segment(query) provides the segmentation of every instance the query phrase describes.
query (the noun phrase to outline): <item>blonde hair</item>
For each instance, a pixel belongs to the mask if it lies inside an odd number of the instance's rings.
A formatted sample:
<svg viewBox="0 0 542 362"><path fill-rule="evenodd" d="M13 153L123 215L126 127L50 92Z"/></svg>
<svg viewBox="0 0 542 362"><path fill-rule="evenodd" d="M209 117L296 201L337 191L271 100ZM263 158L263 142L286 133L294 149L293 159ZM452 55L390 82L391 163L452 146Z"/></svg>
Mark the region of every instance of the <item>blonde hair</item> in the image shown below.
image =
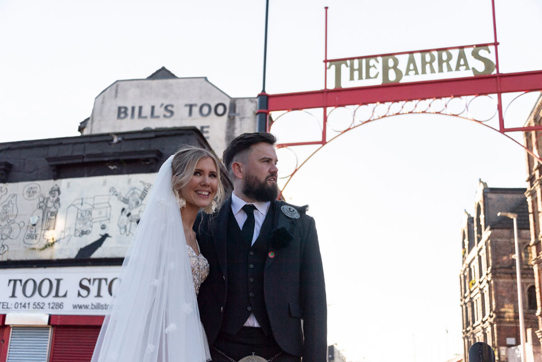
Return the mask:
<svg viewBox="0 0 542 362"><path fill-rule="evenodd" d="M176 152L171 163L172 167L172 187L174 192L177 197L180 197L177 190L179 190L188 184L194 174L198 162L202 159L207 158L211 158L215 164L217 171L218 186L216 195L213 201L217 206L221 205L225 193L221 178L220 165L218 160L213 153L205 149L193 146L186 145ZM202 210L207 213L213 213L215 206L211 203Z"/></svg>

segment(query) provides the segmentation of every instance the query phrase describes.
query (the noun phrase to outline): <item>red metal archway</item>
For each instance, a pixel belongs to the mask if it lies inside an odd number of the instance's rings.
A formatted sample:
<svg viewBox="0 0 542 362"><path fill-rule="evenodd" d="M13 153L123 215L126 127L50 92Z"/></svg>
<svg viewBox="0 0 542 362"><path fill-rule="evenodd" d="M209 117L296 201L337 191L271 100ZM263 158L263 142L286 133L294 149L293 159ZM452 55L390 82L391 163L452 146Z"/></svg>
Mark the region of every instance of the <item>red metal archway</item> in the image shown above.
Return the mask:
<svg viewBox="0 0 542 362"><path fill-rule="evenodd" d="M318 147L312 154L299 164L289 176L283 190L299 169L317 152L330 142L349 131L376 120L396 115L415 114L439 114L457 117L472 121L498 132L523 148L542 164L542 159L522 144L513 139L508 132L542 131L542 126L518 127L507 127L505 123L502 96L506 94L519 93L523 94L542 90L542 71L521 72L504 74L500 72L494 0L492 0L494 42L454 47L429 49L410 52L382 54L349 58L327 59L327 21L328 7L325 8L325 82L323 90L280 94L268 94L263 91L259 96L259 101L263 98L264 109L258 110L259 116L266 116L265 129L269 132L280 116L273 120L269 115L273 112L288 112L320 108L322 112L322 130L320 139L312 141L303 141L277 144L278 148L314 145ZM487 67L482 71L473 70L473 76L446 79L400 82L399 73L397 66L397 56L409 56L409 62L414 53L421 55L422 66L427 66L431 60L440 67L450 67L449 63L452 49L464 55L466 49L479 54L482 50L491 54L490 47L494 49L495 63L479 58ZM370 78L371 59L380 59L383 67L388 67L388 77L384 80L384 69L382 69L383 84L343 88L337 78L341 76L341 70L344 65L354 68L356 60L359 67L350 71L351 80L356 70L362 78L362 61L365 66L366 77ZM350 125L333 137L328 137L328 116L338 107L352 107L354 114ZM498 119L498 128L487 124L488 119L483 120L477 119L470 114L469 107L474 100L481 97L487 97L493 99L495 106L495 113L490 119ZM335 67L335 89L327 88L328 68ZM369 116L356 120L356 113L360 110L369 108ZM409 72L414 70L418 73L418 68L411 68ZM458 59L456 70L461 65ZM394 79L390 79L389 74L394 75ZM389 69L396 69L390 74Z"/></svg>

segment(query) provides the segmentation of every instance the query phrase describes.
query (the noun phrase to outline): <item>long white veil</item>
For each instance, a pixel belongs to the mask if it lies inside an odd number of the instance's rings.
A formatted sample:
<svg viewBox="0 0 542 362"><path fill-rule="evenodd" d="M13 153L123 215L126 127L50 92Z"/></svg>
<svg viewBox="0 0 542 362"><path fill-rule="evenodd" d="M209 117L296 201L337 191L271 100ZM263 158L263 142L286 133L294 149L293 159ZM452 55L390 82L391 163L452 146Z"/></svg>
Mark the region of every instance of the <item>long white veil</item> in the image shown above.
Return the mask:
<svg viewBox="0 0 542 362"><path fill-rule="evenodd" d="M181 216L172 188L171 156L161 167L155 183L152 188L145 210L134 236L121 269L118 287L104 321L91 362L202 362L209 359L209 352L200 320Z"/></svg>

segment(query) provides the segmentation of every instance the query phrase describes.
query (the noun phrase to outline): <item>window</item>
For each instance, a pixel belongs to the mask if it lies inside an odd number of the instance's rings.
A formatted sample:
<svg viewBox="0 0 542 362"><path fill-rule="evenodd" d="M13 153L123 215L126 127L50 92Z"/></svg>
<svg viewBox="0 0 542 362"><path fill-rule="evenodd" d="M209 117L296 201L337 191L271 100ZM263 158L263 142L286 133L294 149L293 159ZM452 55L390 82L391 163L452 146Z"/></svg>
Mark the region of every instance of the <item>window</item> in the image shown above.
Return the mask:
<svg viewBox="0 0 542 362"><path fill-rule="evenodd" d="M476 264L476 260L474 260L471 264L470 268L471 272L471 280L472 280L476 281L477 279Z"/></svg>
<svg viewBox="0 0 542 362"><path fill-rule="evenodd" d="M464 259L467 255L466 250L468 247L468 241L467 239L465 230L463 230L462 233L462 247L461 245L462 251L462 255Z"/></svg>
<svg viewBox="0 0 542 362"><path fill-rule="evenodd" d="M473 312L473 321L475 325L479 320L478 299L475 299L473 302L472 306Z"/></svg>
<svg viewBox="0 0 542 362"><path fill-rule="evenodd" d="M481 218L482 218L481 206L479 203L476 208L476 229L477 241L478 243L481 241L483 233L483 227Z"/></svg>
<svg viewBox="0 0 542 362"><path fill-rule="evenodd" d="M536 241L536 239L540 233L540 224L538 203L537 194L536 192L532 192L531 195L531 200L532 212L534 224L534 237Z"/></svg>
<svg viewBox="0 0 542 362"><path fill-rule="evenodd" d="M535 286L530 286L527 290L527 298L528 304L527 302L528 308L528 309L533 310L537 310L536 290Z"/></svg>
<svg viewBox="0 0 542 362"><path fill-rule="evenodd" d="M526 146L529 150L533 150L534 152L533 145L533 139L532 141L533 133L531 132L526 132L525 134ZM532 162L535 160L532 157L528 157L527 159L528 163L528 169L530 172L533 168L533 164L537 165L536 164L536 162Z"/></svg>
<svg viewBox="0 0 542 362"><path fill-rule="evenodd" d="M481 305L481 299L479 296L476 301L477 315L477 321L480 321L483 317Z"/></svg>
<svg viewBox="0 0 542 362"><path fill-rule="evenodd" d="M481 268L481 276L483 277L487 272L487 260L486 251L487 250L483 249L480 254Z"/></svg>
<svg viewBox="0 0 542 362"><path fill-rule="evenodd" d="M491 312L491 304L489 298L489 296L492 294L489 294L489 290L484 294L485 296L484 302L486 313L486 315L490 316L489 315Z"/></svg>
<svg viewBox="0 0 542 362"><path fill-rule="evenodd" d="M479 279L482 279L484 275L484 273L482 265L482 259L483 259L481 255L480 254L477 258L478 262L478 271Z"/></svg>
<svg viewBox="0 0 542 362"><path fill-rule="evenodd" d="M527 247L523 249L522 256L522 261L524 265L532 265L532 257L531 248L532 247L528 246Z"/></svg>
<svg viewBox="0 0 542 362"><path fill-rule="evenodd" d="M51 329L47 327L12 327L7 358L7 362L23 362L31 360L40 361L47 361L48 353L50 334ZM29 348L29 341L32 341L32 348Z"/></svg>

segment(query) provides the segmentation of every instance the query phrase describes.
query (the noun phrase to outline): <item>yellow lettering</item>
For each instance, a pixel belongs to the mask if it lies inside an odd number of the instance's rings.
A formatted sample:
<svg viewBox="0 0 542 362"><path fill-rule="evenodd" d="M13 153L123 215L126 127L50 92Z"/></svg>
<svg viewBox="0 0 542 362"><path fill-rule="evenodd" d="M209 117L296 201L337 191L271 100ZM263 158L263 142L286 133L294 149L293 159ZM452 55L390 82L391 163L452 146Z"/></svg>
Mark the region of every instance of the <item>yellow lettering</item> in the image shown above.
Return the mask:
<svg viewBox="0 0 542 362"><path fill-rule="evenodd" d="M472 56L477 60L481 61L484 65L484 69L481 71L479 71L473 67L472 69L473 73L475 76L488 74L492 74L495 69L495 65L491 60L487 58L482 56L480 53L481 50L485 50L488 54L491 54L490 49L486 46L482 46L484 47L475 47L472 51Z"/></svg>
<svg viewBox="0 0 542 362"><path fill-rule="evenodd" d="M379 73L380 72L376 72L374 76L371 76L371 69L375 69L377 68L375 64L371 64L371 61L373 61L377 63L378 64L379 63L378 58L377 58L371 57L373 58L366 58L364 59L365 63L365 79L374 79L378 77Z"/></svg>
<svg viewBox="0 0 542 362"><path fill-rule="evenodd" d="M335 62L330 62L328 66L328 70L331 66L335 66L335 88L342 88L341 82L342 70L342 65L346 65L348 68L348 64L347 61L333 61Z"/></svg>
<svg viewBox="0 0 542 362"><path fill-rule="evenodd" d="M467 58L465 52L463 48L460 48L458 54L458 58L456 64L455 71L461 71L461 67L462 67L466 68L463 70L470 70L470 66L469 66Z"/></svg>
<svg viewBox="0 0 542 362"><path fill-rule="evenodd" d="M452 68L449 64L453 57L449 50L441 50L437 52L438 56L438 72L441 73L443 72L443 65L446 64L446 69L447 72L451 72ZM446 55L446 58L443 56Z"/></svg>
<svg viewBox="0 0 542 362"><path fill-rule="evenodd" d="M398 69L399 61L395 56L383 56L382 59L382 84L391 83L396 83L400 82L403 76L402 70ZM393 70L395 76L393 80L390 79L390 70ZM390 59L393 62L390 66Z"/></svg>
<svg viewBox="0 0 542 362"><path fill-rule="evenodd" d="M408 58L405 75L407 76L410 75L410 72L414 72L414 75L419 75L418 67L417 66L413 53L410 53Z"/></svg>
<svg viewBox="0 0 542 362"><path fill-rule="evenodd" d="M422 74L427 74L427 67L429 64L430 72L431 74L435 73L435 70L433 64L435 62L436 58L434 54L430 52L422 52L421 55L421 62ZM427 59L427 56L429 56L429 59Z"/></svg>
<svg viewBox="0 0 542 362"><path fill-rule="evenodd" d="M354 73L357 72L358 72L358 80L363 80L362 67L362 59L351 59L353 60L349 60L350 77L350 81L354 81ZM358 65L356 68L354 64L356 60L358 64Z"/></svg>

